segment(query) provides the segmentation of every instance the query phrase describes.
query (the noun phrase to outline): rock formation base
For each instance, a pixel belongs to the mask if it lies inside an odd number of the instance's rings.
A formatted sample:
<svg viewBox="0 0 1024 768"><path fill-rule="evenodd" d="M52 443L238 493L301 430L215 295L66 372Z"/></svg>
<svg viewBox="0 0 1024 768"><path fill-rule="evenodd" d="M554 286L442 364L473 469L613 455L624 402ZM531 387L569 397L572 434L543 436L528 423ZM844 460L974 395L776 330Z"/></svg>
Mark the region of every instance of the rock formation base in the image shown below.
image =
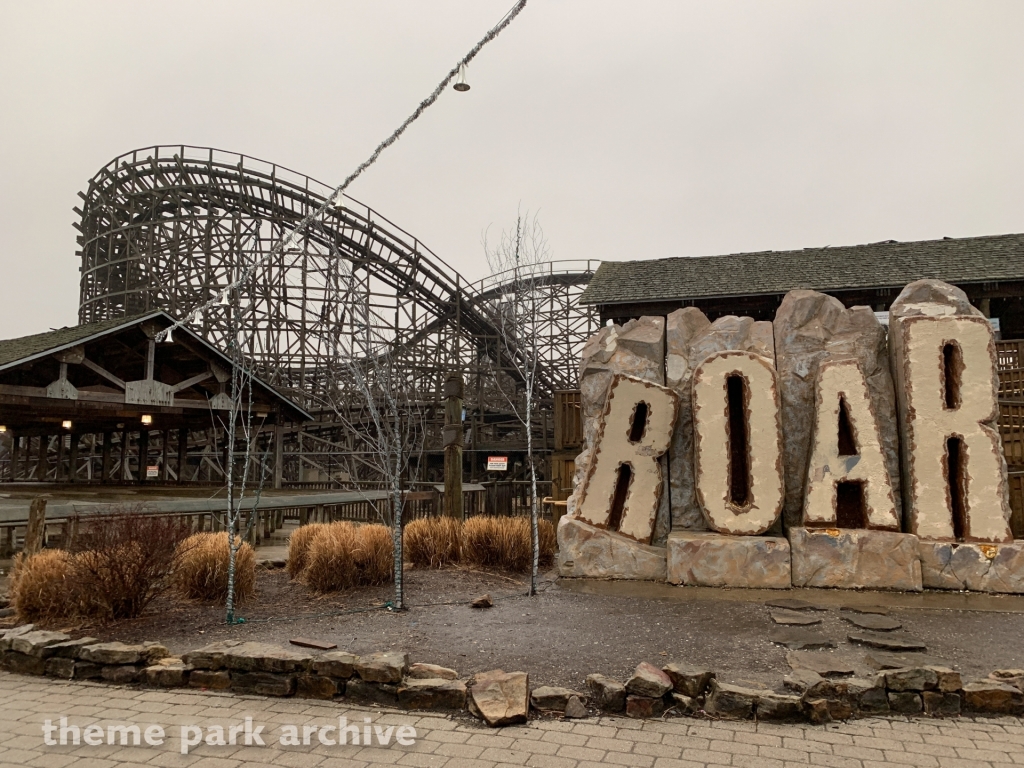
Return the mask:
<svg viewBox="0 0 1024 768"><path fill-rule="evenodd" d="M922 570L923 587L935 589L966 590L997 593L1024 594L1024 540L1006 544L953 543L947 542L919 541L918 545Z"/></svg>
<svg viewBox="0 0 1024 768"><path fill-rule="evenodd" d="M789 532L789 540L792 550L792 584L796 587L820 587L914 591L922 591L922 571L918 553L918 539L914 535L894 532L862 529L822 529L792 528Z"/></svg>
<svg viewBox="0 0 1024 768"><path fill-rule="evenodd" d="M675 585L785 589L791 587L790 544L785 538L754 536L733 536L714 533L674 532L668 538L668 581Z"/></svg>
<svg viewBox="0 0 1024 768"><path fill-rule="evenodd" d="M646 545L608 531L596 528L576 518L565 516L560 520L557 533L559 551L558 558L559 574L563 577L578 577L635 580L666 581L666 548Z"/></svg>

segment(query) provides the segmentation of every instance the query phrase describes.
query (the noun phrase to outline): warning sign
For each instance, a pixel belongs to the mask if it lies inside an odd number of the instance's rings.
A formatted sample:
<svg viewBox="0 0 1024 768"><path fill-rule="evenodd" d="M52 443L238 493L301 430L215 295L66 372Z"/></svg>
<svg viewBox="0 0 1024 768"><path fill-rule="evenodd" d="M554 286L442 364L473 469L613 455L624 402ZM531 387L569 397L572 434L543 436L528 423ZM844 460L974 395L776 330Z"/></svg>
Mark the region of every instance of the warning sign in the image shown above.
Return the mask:
<svg viewBox="0 0 1024 768"><path fill-rule="evenodd" d="M157 478L159 474L159 465L148 465L146 468L146 475L147 479L152 478Z"/></svg>
<svg viewBox="0 0 1024 768"><path fill-rule="evenodd" d="M508 465L508 456L488 456L487 461L487 471L507 471Z"/></svg>

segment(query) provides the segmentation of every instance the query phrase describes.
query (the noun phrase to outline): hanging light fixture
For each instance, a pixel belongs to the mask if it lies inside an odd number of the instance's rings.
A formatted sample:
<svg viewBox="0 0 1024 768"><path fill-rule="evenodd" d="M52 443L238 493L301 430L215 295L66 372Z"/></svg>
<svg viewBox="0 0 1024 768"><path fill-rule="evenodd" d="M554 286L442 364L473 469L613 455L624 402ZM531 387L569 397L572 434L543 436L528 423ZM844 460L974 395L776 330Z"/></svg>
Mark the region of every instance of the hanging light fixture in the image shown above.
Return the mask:
<svg viewBox="0 0 1024 768"><path fill-rule="evenodd" d="M0 433L6 433L7 431L7 426L5 425L0 425Z"/></svg>
<svg viewBox="0 0 1024 768"><path fill-rule="evenodd" d="M70 430L72 427L72 421L70 420L63 420L62 423L62 428L66 430Z"/></svg>
<svg viewBox="0 0 1024 768"><path fill-rule="evenodd" d="M153 420L152 415L148 414L143 414L141 417L141 423L146 426L152 425Z"/></svg>
<svg viewBox="0 0 1024 768"><path fill-rule="evenodd" d="M219 303L220 306L229 306L228 290L225 290L220 294Z"/></svg>
<svg viewBox="0 0 1024 768"><path fill-rule="evenodd" d="M164 341L167 343L173 343L173 328L168 328Z"/></svg>
<svg viewBox="0 0 1024 768"><path fill-rule="evenodd" d="M461 63L459 69L458 79L454 86L454 90L461 92L464 92L470 90L470 86L466 81L466 67L465 63Z"/></svg>

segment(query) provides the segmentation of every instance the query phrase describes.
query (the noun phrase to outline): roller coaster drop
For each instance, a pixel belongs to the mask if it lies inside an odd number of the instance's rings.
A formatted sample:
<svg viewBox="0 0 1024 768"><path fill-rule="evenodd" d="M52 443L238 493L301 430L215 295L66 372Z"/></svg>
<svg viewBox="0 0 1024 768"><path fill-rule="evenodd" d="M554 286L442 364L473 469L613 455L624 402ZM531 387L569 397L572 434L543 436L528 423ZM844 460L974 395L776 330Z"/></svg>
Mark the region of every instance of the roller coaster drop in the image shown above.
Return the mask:
<svg viewBox="0 0 1024 768"><path fill-rule="evenodd" d="M492 387L496 376L516 377L515 345L498 345L497 309L511 291L509 275L498 275L470 284L417 239L348 195L341 206L330 206L301 233L301 245L271 256L271 249L305 216L317 210L332 192L328 186L287 169L236 153L188 146L158 146L130 152L111 161L91 179L80 210L81 280L79 320L88 322L162 309L179 319L224 291L246 265L257 265L246 286L222 306L187 318L191 328L223 347L231 337L243 340L245 351L263 377L313 411L332 387L335 402L346 402L346 376L339 360L366 360L386 352L395 356L409 377L411 393L429 414L423 442L425 454L440 454L443 382L453 373L465 377L469 476L479 477L476 453L497 450L519 452L525 439ZM551 447L553 393L577 388L575 359L598 323L595 313L575 302L592 275L597 262L552 262L531 278L541 299L538 394L542 404L534 427L537 444ZM292 438L286 472L296 482L313 476L320 481L373 480L360 458L360 436L342 428L329 411L321 410L317 422ZM435 479L428 459L418 463L419 480Z"/></svg>

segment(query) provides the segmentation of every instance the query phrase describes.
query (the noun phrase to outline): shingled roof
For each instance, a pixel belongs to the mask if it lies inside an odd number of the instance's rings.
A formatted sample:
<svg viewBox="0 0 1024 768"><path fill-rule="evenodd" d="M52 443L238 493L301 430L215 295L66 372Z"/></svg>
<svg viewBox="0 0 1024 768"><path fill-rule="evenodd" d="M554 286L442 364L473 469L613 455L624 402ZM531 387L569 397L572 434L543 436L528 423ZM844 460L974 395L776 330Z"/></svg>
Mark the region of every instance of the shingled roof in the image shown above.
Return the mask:
<svg viewBox="0 0 1024 768"><path fill-rule="evenodd" d="M1024 233L994 236L910 242L889 241L857 246L814 248L792 251L771 251L707 257L683 257L627 262L602 262L579 301L586 305L633 303L732 296L780 294L799 288L827 291L864 288L900 287L919 279L932 278L955 284L1024 280Z"/></svg>

